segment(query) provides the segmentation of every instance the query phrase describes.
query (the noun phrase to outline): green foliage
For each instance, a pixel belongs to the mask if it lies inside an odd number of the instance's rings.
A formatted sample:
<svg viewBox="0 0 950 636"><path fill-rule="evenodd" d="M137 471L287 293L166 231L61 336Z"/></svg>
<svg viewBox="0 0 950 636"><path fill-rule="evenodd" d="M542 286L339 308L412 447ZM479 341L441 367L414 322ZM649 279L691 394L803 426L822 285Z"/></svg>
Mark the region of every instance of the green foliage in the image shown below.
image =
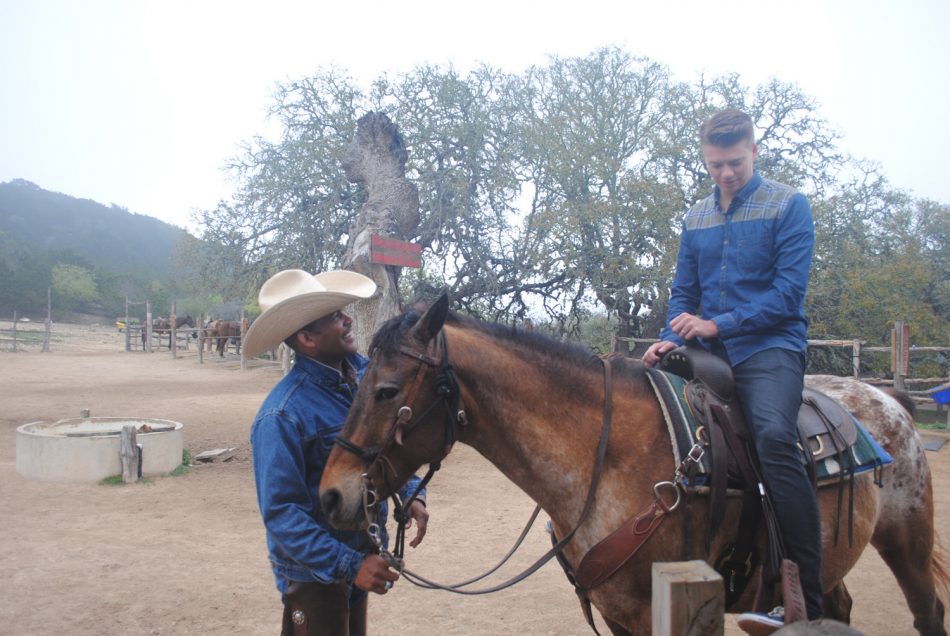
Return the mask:
<svg viewBox="0 0 950 636"><path fill-rule="evenodd" d="M80 266L59 263L54 266L51 273L53 291L57 294L59 300L71 308L84 303L88 303L96 299L98 295L98 290L93 272Z"/></svg>
<svg viewBox="0 0 950 636"><path fill-rule="evenodd" d="M182 463L169 474L174 477L180 476L188 473L192 465L192 456L189 450L185 448L182 453Z"/></svg>
<svg viewBox="0 0 950 636"><path fill-rule="evenodd" d="M587 337L590 317L603 315L620 336L654 337L663 325L683 212L712 189L696 135L701 122L714 111L729 106L745 109L755 120L760 154L757 168L766 176L795 185L808 195L815 211L818 245L807 304L814 337L858 337L879 343L895 318L914 325L914 341L945 342L950 303L947 206L916 200L890 188L876 167L849 158L837 147L838 135L823 119L814 101L795 86L775 80L747 87L736 74L677 82L665 66L613 47L579 57L558 58L514 75L483 65L466 74L426 64L398 76L380 76L367 89L336 68L279 86L271 112L283 128L279 140L252 139L232 165L241 186L233 202L197 214L202 240L190 243L182 257L193 273L195 297L216 292L252 303L260 283L277 270L291 266L316 271L338 266L366 192L345 179L340 160L361 115L370 110L386 112L399 128L409 151L407 174L419 188L421 221L411 238L423 247L423 271L405 273L401 289L406 299L448 288L457 307L480 317L517 323L529 319L551 326L555 333Z"/></svg>
<svg viewBox="0 0 950 636"><path fill-rule="evenodd" d="M116 206L108 206L44 190L24 179L0 184L0 314L10 314L14 311L46 315L48 288L56 287L53 303L54 319L69 309L109 316L124 315L126 295L133 300L144 300L157 284L161 292L149 298L156 307L167 307L170 299L178 293L174 283L175 263L173 258L177 242L188 235L183 231L153 218L135 214ZM62 274L54 283L54 272L58 268Z"/></svg>

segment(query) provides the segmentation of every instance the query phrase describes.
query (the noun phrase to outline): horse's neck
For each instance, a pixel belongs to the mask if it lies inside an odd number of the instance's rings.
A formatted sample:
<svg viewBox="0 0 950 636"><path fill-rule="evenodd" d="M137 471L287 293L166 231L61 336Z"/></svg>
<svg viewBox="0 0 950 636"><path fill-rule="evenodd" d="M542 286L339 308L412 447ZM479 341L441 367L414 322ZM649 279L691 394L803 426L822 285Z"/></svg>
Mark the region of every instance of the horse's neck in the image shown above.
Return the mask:
<svg viewBox="0 0 950 636"><path fill-rule="evenodd" d="M483 334L461 335L449 347L454 352L452 361L463 389L463 402L470 424L462 433L461 441L473 447L548 511L569 492L584 494L589 483L601 429L603 410L603 373L594 365L578 368L560 367L554 370L506 348Z"/></svg>

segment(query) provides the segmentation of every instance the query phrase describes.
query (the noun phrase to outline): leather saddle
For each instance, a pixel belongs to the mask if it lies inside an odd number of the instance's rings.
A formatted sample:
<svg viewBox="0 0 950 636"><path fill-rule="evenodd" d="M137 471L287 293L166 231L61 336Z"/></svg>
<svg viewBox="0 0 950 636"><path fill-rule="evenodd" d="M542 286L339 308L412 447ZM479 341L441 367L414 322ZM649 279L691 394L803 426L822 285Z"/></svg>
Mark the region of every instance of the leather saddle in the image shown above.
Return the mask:
<svg viewBox="0 0 950 636"><path fill-rule="evenodd" d="M736 398L732 370L724 360L700 348L688 347L679 347L664 355L660 364L661 369L679 376L690 382L685 389L695 418L705 427L703 406L710 399L720 404L723 412L728 416L734 428L744 440L750 439L747 426ZM798 423L800 442L803 463L809 465L845 451L856 442L858 434L853 418L836 400L816 390L806 387L803 391ZM804 452L806 443L809 453Z"/></svg>

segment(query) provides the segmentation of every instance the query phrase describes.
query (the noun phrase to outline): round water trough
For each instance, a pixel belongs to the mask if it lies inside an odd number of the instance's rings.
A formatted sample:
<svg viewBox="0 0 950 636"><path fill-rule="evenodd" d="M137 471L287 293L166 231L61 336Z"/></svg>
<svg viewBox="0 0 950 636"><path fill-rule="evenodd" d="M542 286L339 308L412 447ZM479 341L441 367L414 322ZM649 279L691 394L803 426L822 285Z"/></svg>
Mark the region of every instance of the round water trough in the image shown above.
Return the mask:
<svg viewBox="0 0 950 636"><path fill-rule="evenodd" d="M21 425L16 432L16 470L23 477L42 481L80 483L96 482L122 473L120 454L120 438L123 427L130 424L136 426L136 443L141 446L142 476L165 475L176 469L182 462L183 438L181 423L168 420L119 417L85 417L60 420L52 423L39 421Z"/></svg>

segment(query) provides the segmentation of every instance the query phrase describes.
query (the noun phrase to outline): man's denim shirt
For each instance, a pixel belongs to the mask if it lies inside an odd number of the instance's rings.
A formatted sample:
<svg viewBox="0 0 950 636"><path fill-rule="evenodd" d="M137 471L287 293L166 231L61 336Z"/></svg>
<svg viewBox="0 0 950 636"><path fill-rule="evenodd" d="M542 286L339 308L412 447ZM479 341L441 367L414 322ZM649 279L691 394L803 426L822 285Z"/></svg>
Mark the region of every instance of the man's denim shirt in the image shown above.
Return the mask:
<svg viewBox="0 0 950 636"><path fill-rule="evenodd" d="M803 352L807 349L807 322L804 305L814 244L814 227L810 207L804 195L783 184L762 178L756 171L751 179L736 195L727 212L719 207L719 189L690 209L684 220L676 271L671 291L667 323L683 312L700 313L701 317L715 322L731 364L736 365L765 349L780 348ZM684 343L668 326L660 334L661 339Z"/></svg>
<svg viewBox="0 0 950 636"><path fill-rule="evenodd" d="M259 506L266 528L268 550L278 589L284 594L289 580L309 582L352 584L366 553L374 549L366 533L341 531L331 528L320 507L318 487L330 453L353 401L355 391L337 370L304 356L298 356L292 369L273 389L263 403L253 424L250 435L253 453L253 465ZM348 361L361 379L368 360L354 354ZM380 526L385 529L386 507L384 502L380 509ZM414 489L419 480L414 476L402 491Z"/></svg>

